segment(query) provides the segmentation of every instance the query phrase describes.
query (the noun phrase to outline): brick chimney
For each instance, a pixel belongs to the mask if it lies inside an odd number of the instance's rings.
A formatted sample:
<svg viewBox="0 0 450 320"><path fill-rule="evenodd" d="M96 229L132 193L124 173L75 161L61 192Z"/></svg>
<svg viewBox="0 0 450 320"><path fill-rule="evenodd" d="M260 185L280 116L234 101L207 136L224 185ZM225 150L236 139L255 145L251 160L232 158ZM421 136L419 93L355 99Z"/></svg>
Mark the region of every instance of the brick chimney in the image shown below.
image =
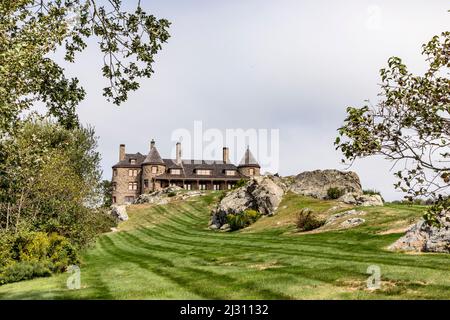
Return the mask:
<svg viewBox="0 0 450 320"><path fill-rule="evenodd" d="M182 143L178 142L176 144L176 163L177 165L181 165L181 144Z"/></svg>
<svg viewBox="0 0 450 320"><path fill-rule="evenodd" d="M119 161L121 161L125 160L125 144L120 144L119 151Z"/></svg>
<svg viewBox="0 0 450 320"><path fill-rule="evenodd" d="M229 148L227 147L223 147L223 161L226 165L227 164L230 162L229 157Z"/></svg>

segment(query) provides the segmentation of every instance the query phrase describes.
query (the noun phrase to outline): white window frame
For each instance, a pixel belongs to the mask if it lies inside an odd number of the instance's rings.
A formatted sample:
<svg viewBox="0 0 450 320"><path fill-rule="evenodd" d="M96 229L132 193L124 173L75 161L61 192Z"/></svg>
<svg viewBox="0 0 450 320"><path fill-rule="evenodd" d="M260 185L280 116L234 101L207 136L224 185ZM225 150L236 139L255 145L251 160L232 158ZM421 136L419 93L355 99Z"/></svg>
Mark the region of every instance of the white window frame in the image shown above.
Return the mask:
<svg viewBox="0 0 450 320"><path fill-rule="evenodd" d="M206 175L211 175L211 170L209 169L197 169L196 172L197 175L208 176Z"/></svg>
<svg viewBox="0 0 450 320"><path fill-rule="evenodd" d="M128 190L131 191L137 191L138 189L138 183L136 182L129 182L128 185Z"/></svg>

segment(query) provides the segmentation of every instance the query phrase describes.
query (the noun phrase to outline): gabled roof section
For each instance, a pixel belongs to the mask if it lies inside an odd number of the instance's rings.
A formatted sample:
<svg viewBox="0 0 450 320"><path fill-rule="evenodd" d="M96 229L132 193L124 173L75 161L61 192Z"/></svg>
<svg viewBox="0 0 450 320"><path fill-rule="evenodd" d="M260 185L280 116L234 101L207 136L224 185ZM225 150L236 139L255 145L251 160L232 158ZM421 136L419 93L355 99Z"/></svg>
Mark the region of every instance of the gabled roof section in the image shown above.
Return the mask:
<svg viewBox="0 0 450 320"><path fill-rule="evenodd" d="M239 164L239 167L243 167L247 166L252 167L250 166L256 167L260 167L258 163L248 147L244 155Z"/></svg>
<svg viewBox="0 0 450 320"><path fill-rule="evenodd" d="M150 150L147 156L143 162L142 164L159 164L163 165L165 164L160 155L156 147L154 145Z"/></svg>
<svg viewBox="0 0 450 320"><path fill-rule="evenodd" d="M113 168L121 168L119 167L129 168L140 167L142 163L145 159L145 156L138 152L139 153L131 154L125 154L125 159L121 161L120 161L113 166ZM131 160L135 159L135 163L133 164Z"/></svg>

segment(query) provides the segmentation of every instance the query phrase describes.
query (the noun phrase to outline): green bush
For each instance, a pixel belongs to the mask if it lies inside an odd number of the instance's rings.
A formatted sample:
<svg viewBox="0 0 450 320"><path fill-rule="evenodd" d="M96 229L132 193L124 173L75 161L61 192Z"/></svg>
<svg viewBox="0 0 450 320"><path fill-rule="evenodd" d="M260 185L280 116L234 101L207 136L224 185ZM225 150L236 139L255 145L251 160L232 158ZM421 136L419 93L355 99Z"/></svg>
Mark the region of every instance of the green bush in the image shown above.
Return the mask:
<svg viewBox="0 0 450 320"><path fill-rule="evenodd" d="M31 279L37 277L46 277L51 275L51 271L47 263L41 262L33 262L26 261L22 262L18 262L5 267L0 274L0 284L4 284L14 282Z"/></svg>
<svg viewBox="0 0 450 320"><path fill-rule="evenodd" d="M106 209L102 208L97 210L92 210L90 217L90 225L91 223L90 233L92 233L92 238L98 235L106 232L110 232L112 227L116 227L118 224L117 218L109 214Z"/></svg>
<svg viewBox="0 0 450 320"><path fill-rule="evenodd" d="M61 272L68 266L79 262L77 252L74 246L64 237L55 233L49 234L42 232L36 232L22 231L16 234L1 233L2 239L0 242L0 284L24 280L40 276L47 276L54 272Z"/></svg>
<svg viewBox="0 0 450 320"><path fill-rule="evenodd" d="M261 214L258 212L254 210L245 210L244 212L236 214L228 214L227 217L227 222L229 225L231 230L233 231L241 229L246 227L255 222L260 218Z"/></svg>
<svg viewBox="0 0 450 320"><path fill-rule="evenodd" d="M219 202L224 198L226 197L227 193L226 191L221 190L220 192L219 190L219 195L217 199L218 203Z"/></svg>
<svg viewBox="0 0 450 320"><path fill-rule="evenodd" d="M363 189L363 194L366 195L380 195L381 197L381 193L377 190L373 189L365 189L364 191Z"/></svg>
<svg viewBox="0 0 450 320"><path fill-rule="evenodd" d="M308 231L316 229L324 225L325 221L326 220L319 219L311 209L307 208L303 209L297 214L295 223L298 231Z"/></svg>
<svg viewBox="0 0 450 320"><path fill-rule="evenodd" d="M243 186L247 183L247 180L243 179L240 179L233 187L233 189L235 189L239 188Z"/></svg>
<svg viewBox="0 0 450 320"><path fill-rule="evenodd" d="M340 189L336 187L332 187L327 190L327 195L329 199L336 199L340 198L344 193L344 190Z"/></svg>
<svg viewBox="0 0 450 320"><path fill-rule="evenodd" d="M168 193L168 197L172 197L176 196L176 192L172 192L174 191Z"/></svg>

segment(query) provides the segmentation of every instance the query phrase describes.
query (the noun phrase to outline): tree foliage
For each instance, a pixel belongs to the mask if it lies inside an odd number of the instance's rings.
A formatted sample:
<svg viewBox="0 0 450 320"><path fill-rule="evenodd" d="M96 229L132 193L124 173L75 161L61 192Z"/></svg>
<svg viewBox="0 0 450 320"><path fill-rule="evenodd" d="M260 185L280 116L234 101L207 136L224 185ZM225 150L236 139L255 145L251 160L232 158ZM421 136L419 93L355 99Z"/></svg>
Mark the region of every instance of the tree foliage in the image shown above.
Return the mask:
<svg viewBox="0 0 450 320"><path fill-rule="evenodd" d="M118 106L127 99L129 92L139 88L139 78L152 76L154 56L161 48L161 44L169 39L168 28L170 23L164 19L158 19L142 10L139 0L134 13L121 10L122 4L120 0L111 0L102 2L95 0L5 0L0 3L0 138L12 132L22 113L38 103L45 104L48 114L55 118L68 129L78 125L75 109L78 104L85 96L85 90L81 87L77 78L67 78L63 68L50 57L59 49L65 50L65 61L75 63L76 54L87 48L89 38L95 37L99 44L99 48L103 56L103 66L101 71L109 83L104 89L104 96Z"/></svg>
<svg viewBox="0 0 450 320"><path fill-rule="evenodd" d="M388 66L380 70L381 84L380 102L375 106L366 105L361 108L349 107L344 124L339 130L339 135L334 143L342 152L347 161L351 163L357 158L376 155L380 155L394 162L395 174L399 181L394 186L408 194L409 198L428 196L441 199L447 196L450 183L450 81L449 77L450 59L450 32L444 32L439 36L435 36L428 43L424 44L422 53L425 57L428 65L427 71L422 75L413 75L399 57L389 58Z"/></svg>
<svg viewBox="0 0 450 320"><path fill-rule="evenodd" d="M83 128L68 130L60 125L50 122L37 119L26 120L23 126L14 138L4 142L1 150L0 173L0 231L16 233L25 229L50 233L55 232L67 238L75 245L82 247L88 244L99 232L97 228L103 224L100 220L104 215L100 211L92 209L97 205L100 186L99 154L95 151L97 142L94 132L91 128Z"/></svg>
<svg viewBox="0 0 450 320"><path fill-rule="evenodd" d="M107 208L111 207L112 203L112 193L113 189L112 182L109 180L103 180L100 187L101 189L101 198L102 196L101 202L101 206L105 208Z"/></svg>

